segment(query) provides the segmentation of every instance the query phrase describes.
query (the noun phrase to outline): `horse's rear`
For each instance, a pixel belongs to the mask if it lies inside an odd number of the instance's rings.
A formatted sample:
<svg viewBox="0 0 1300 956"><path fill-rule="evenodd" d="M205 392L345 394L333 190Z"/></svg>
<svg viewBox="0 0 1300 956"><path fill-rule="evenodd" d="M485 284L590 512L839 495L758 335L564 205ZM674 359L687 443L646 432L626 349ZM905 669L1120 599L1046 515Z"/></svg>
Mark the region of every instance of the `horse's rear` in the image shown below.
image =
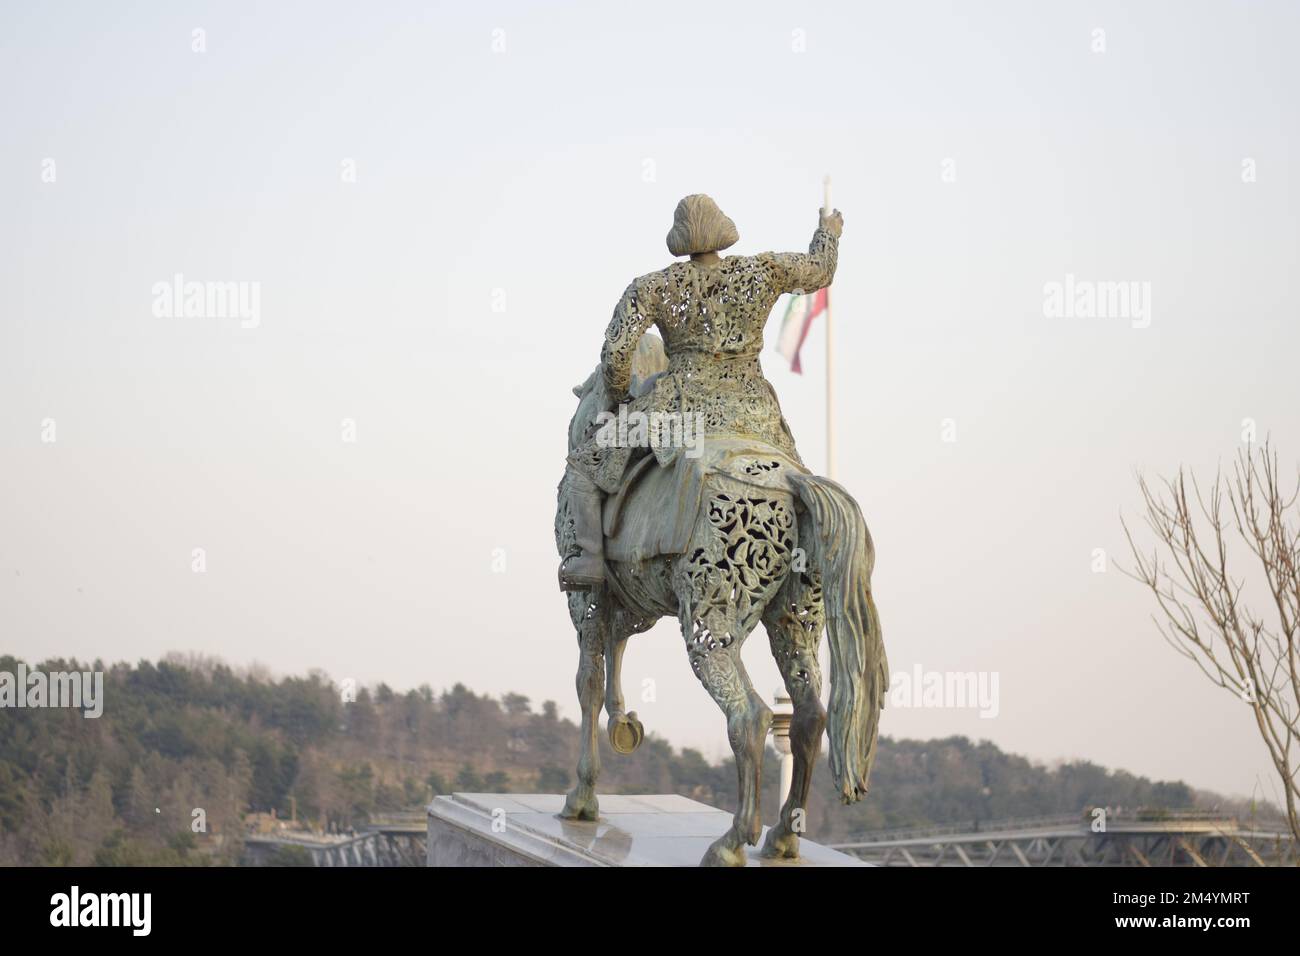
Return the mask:
<svg viewBox="0 0 1300 956"><path fill-rule="evenodd" d="M761 621L794 708L790 739L795 763L791 791L763 850L769 856L795 858L823 732L830 727L832 776L844 802L859 800L866 792L887 684L887 665L870 583L875 551L858 506L839 484L813 475L774 449L739 440L728 448L725 440L705 449L699 465L678 459L674 467L684 475L629 495L616 531L614 553L661 542L683 508L694 515L684 546L662 554L609 562L609 589L623 604L678 617L691 667L725 715L739 777L739 804L731 829L710 847L705 864L742 865L744 844L756 844L761 831L761 761L772 714L749 680L741 657L744 641ZM830 638L832 691L829 716L822 704L819 648L823 627ZM638 517L645 522L648 536L640 541L626 529L638 530ZM698 502L693 497L696 471L701 474Z"/></svg>

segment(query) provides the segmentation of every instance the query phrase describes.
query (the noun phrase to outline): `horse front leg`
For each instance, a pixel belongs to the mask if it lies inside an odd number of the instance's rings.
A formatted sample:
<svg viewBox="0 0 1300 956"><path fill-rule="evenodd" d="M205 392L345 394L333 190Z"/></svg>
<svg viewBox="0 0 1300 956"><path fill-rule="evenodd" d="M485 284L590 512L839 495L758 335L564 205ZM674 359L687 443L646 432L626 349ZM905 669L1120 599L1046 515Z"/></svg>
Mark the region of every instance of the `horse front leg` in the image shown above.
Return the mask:
<svg viewBox="0 0 1300 956"><path fill-rule="evenodd" d="M626 712L621 683L621 665L630 632L621 631L611 631L605 660L606 668L605 706L608 717L608 734L611 745L618 754L630 754L638 748L644 737L644 729L635 712Z"/></svg>
<svg viewBox="0 0 1300 956"><path fill-rule="evenodd" d="M601 769L597 737L599 714L604 694L604 658L606 630L604 610L591 592L571 592L570 603L576 626L580 652L576 686L581 712L581 750L577 766L577 783L567 795L565 805L560 815L566 819L597 820L598 804L594 786Z"/></svg>

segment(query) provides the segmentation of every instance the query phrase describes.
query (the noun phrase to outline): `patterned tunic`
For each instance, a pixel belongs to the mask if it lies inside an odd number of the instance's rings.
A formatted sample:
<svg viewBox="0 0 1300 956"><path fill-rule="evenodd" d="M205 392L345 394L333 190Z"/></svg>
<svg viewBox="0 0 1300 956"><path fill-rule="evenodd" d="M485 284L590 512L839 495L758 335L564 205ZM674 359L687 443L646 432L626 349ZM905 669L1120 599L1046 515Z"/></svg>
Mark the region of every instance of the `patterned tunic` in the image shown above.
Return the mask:
<svg viewBox="0 0 1300 956"><path fill-rule="evenodd" d="M763 375L759 360L765 323L781 293L810 293L831 284L837 264L837 239L822 228L816 229L807 254L783 253L723 257L715 266L682 261L634 280L624 293L609 324L602 353L605 385L612 407L626 401L635 346L652 322L659 329L668 359L668 370L655 381L652 391L628 402L628 412L702 414L705 439L721 435L755 436L800 461L774 391ZM642 450L599 444L594 430L568 461L608 493L617 490L628 461ZM655 454L665 466L675 458L676 448L656 447Z"/></svg>

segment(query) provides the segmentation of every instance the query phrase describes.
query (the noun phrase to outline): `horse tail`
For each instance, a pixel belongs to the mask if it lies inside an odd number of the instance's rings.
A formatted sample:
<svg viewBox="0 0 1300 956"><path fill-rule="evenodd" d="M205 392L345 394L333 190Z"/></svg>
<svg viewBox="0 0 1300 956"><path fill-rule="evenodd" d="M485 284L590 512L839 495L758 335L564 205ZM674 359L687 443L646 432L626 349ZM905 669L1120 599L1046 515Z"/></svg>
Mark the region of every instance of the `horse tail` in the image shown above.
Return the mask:
<svg viewBox="0 0 1300 956"><path fill-rule="evenodd" d="M871 595L870 579L875 559L873 542L856 501L837 482L819 476L796 474L790 476L807 517L798 537L808 556L808 568L821 574L828 641L831 649L831 693L828 724L831 770L843 803L853 803L866 794L879 734L879 719L890 681L879 616Z"/></svg>

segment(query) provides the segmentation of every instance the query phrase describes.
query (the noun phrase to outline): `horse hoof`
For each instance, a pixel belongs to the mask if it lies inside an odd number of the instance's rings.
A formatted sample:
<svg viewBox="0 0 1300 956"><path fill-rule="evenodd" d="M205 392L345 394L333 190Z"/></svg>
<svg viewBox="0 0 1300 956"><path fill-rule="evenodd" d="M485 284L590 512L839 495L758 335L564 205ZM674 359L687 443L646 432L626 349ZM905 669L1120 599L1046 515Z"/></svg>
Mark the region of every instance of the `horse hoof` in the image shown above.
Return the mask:
<svg viewBox="0 0 1300 956"><path fill-rule="evenodd" d="M579 787L567 793L565 805L559 815L562 819L594 821L598 820L598 801L594 793L588 794L582 794Z"/></svg>
<svg viewBox="0 0 1300 956"><path fill-rule="evenodd" d="M644 737L644 728L634 712L622 715L618 715L610 719L608 723L608 734L611 745L617 753L625 755L633 753L640 745Z"/></svg>
<svg viewBox="0 0 1300 956"><path fill-rule="evenodd" d="M761 852L763 857L771 859L799 859L799 838L797 834L786 831L783 827L778 826L769 830Z"/></svg>
<svg viewBox="0 0 1300 956"><path fill-rule="evenodd" d="M747 864L743 846L738 847L733 846L728 834L711 844L700 863L700 867L743 867Z"/></svg>

